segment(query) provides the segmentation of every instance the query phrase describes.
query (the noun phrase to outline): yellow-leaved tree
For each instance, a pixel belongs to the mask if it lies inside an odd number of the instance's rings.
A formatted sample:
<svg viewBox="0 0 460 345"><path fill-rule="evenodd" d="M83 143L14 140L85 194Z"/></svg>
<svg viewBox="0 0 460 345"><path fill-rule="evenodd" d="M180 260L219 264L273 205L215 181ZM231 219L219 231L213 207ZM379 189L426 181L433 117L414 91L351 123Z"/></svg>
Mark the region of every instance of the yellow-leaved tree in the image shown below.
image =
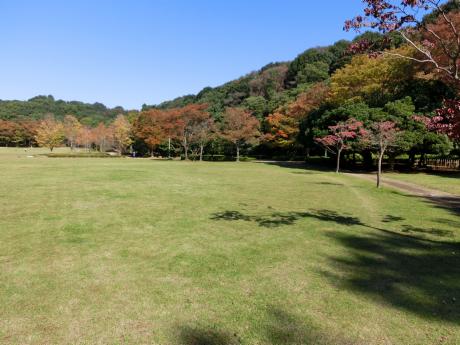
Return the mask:
<svg viewBox="0 0 460 345"><path fill-rule="evenodd" d="M56 121L52 115L47 115L39 124L36 130L35 139L39 146L49 148L52 153L54 148L62 144L65 137L64 132L64 125L60 122Z"/></svg>
<svg viewBox="0 0 460 345"><path fill-rule="evenodd" d="M111 126L111 130L114 144L115 148L119 154L123 154L132 143L131 135L132 131L132 127L130 123L124 115L120 114L114 121Z"/></svg>
<svg viewBox="0 0 460 345"><path fill-rule="evenodd" d="M384 104L389 96L397 94L415 75L414 65L410 60L402 59L389 55L383 55L376 57L365 55L358 55L353 58L350 64L336 71L331 78L331 85L330 101L335 104L341 104L348 100L366 101L369 104ZM410 47L404 47L392 51L395 53L410 55L412 50Z"/></svg>

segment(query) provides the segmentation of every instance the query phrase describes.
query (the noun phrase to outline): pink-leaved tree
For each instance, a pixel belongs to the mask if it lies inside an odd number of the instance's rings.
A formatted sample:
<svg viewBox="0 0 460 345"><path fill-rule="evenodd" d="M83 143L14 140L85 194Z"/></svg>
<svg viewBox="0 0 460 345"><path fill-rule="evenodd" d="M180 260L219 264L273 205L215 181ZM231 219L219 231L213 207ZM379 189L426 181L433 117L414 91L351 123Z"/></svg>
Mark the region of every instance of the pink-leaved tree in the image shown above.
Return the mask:
<svg viewBox="0 0 460 345"><path fill-rule="evenodd" d="M350 146L350 142L363 136L366 135L366 131L363 126L363 123L353 118L351 118L346 121L340 122L333 126L329 126L329 130L330 134L320 137L315 138L315 141L322 146L328 151L336 155L336 173L338 173L340 169L340 162L342 151L348 149Z"/></svg>

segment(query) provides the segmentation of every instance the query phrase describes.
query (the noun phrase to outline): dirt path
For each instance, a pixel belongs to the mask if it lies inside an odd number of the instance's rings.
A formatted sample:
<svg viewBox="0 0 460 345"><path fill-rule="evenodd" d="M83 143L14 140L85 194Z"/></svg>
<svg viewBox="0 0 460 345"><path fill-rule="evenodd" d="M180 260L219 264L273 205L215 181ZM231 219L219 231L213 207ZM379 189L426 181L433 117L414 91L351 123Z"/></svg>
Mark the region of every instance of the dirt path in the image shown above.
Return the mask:
<svg viewBox="0 0 460 345"><path fill-rule="evenodd" d="M384 176L381 181L383 186L393 188L411 195L421 197L426 199L430 202L440 207L448 209L460 215L460 196L433 189L426 188L422 186L415 184L392 179ZM353 173L345 173L348 175L374 182L375 183L376 178L375 174Z"/></svg>

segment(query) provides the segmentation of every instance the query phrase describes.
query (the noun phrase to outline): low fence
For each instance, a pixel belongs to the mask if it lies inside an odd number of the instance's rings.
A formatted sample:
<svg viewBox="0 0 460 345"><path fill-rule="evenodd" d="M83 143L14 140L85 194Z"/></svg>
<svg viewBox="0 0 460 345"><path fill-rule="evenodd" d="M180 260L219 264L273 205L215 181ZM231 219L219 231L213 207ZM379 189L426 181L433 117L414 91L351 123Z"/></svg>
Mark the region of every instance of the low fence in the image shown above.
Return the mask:
<svg viewBox="0 0 460 345"><path fill-rule="evenodd" d="M435 169L460 169L460 159L439 158L437 159L426 159L426 166Z"/></svg>

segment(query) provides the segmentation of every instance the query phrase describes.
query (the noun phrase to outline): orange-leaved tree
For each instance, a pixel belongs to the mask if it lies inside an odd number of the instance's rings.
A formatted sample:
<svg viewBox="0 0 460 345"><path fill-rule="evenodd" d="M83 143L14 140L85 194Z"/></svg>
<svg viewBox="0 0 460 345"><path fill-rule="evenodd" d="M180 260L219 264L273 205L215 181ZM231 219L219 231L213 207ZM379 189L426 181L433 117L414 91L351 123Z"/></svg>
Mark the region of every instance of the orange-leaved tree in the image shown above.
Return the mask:
<svg viewBox="0 0 460 345"><path fill-rule="evenodd" d="M154 153L155 148L163 142L168 138L168 134L165 128L166 118L164 110L156 109L150 109L140 113L136 119L134 123L133 129L136 136L144 141L149 148L152 158Z"/></svg>
<svg viewBox="0 0 460 345"><path fill-rule="evenodd" d="M94 142L97 148L100 152L103 152L111 145L112 141L112 135L111 128L106 126L104 123L100 122L97 127L96 127L92 129Z"/></svg>
<svg viewBox="0 0 460 345"><path fill-rule="evenodd" d="M265 120L265 128L267 132L264 138L266 141L275 146L284 147L292 146L295 144L299 134L300 128L300 122L309 115L309 113L320 106L326 99L329 93L329 87L322 83L317 83L306 91L299 94L295 100L287 105L278 109L272 114L269 115Z"/></svg>
<svg viewBox="0 0 460 345"><path fill-rule="evenodd" d="M193 144L197 134L201 129L203 123L209 121L210 115L207 110L208 108L208 104L190 104L180 108L178 108L173 111L174 127L181 141L184 151L184 156L187 161L189 157L188 155L191 144Z"/></svg>
<svg viewBox="0 0 460 345"><path fill-rule="evenodd" d="M260 135L260 121L248 111L241 108L226 108L222 121L221 136L225 139L233 143L236 147L236 151L237 155L236 160L238 163L240 159L240 149L242 145L256 143Z"/></svg>

